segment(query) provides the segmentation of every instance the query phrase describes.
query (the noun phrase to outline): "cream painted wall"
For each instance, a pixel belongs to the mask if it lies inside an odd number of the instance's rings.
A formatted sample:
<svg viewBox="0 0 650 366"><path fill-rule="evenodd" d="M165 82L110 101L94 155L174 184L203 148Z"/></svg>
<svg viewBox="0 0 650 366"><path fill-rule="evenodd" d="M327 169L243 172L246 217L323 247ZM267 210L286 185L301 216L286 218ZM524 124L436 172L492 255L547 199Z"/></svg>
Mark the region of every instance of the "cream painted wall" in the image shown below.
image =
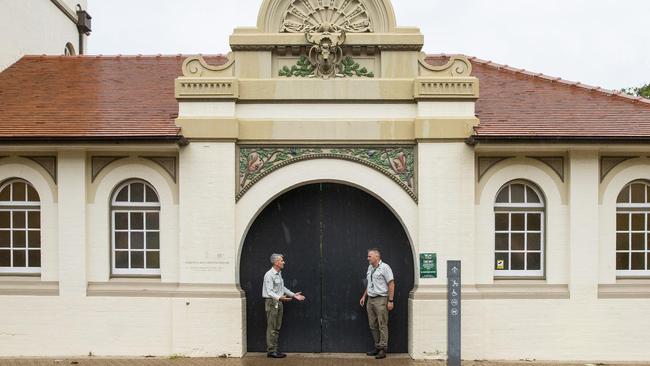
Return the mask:
<svg viewBox="0 0 650 366"><path fill-rule="evenodd" d="M548 167L533 159L520 158L506 160L492 167L476 186L476 215L474 253L465 261L473 267L475 282L464 273L463 331L463 359L534 359L620 361L637 361L650 359L650 352L644 347L638 347L650 340L645 329L650 325L647 280L628 281L616 279L614 265L615 199L623 186L633 180L650 178L647 159L635 159L622 164L613 170L601 186L598 182L599 156L595 151L570 152L567 162L570 174L564 182ZM547 206L547 271L545 280L527 281L506 280L496 281L493 277L494 218L493 207L496 194L502 185L514 179L526 179L537 185L544 193ZM431 295L439 291L438 299L415 296L411 301L412 316L420 320L412 323L412 358L444 358L446 351L446 305L444 287L430 287ZM603 299L599 284L623 288L627 294ZM545 289L565 284L566 299L551 299ZM490 298L483 298L486 288L500 293ZM520 286L525 293L511 291ZM472 242L460 244L470 248Z"/></svg>
<svg viewBox="0 0 650 366"><path fill-rule="evenodd" d="M564 182L549 167L523 153L495 165L477 181L474 150L462 142L419 142L417 149L419 200L418 204L393 181L374 170L349 161L327 159L303 161L282 168L263 178L235 204L236 148L234 142L195 141L180 149L178 183L152 162L133 157L110 164L91 182L89 176L89 153L82 149L58 151L58 184L36 163L16 156L0 159L0 180L17 177L30 181L41 195L43 239L43 265L41 278L0 277L0 292L22 290L22 296L0 295L0 347L2 356L70 356L87 354L121 356L163 355L216 356L225 354L237 357L245 354L245 300L237 288L240 248L250 224L266 204L282 193L303 184L322 181L349 184L371 193L387 205L403 224L416 252L438 252L438 279L416 279L416 288L409 302L410 355L417 359L446 357L445 260L463 259L463 359L640 361L650 359L650 349L637 346L650 341L646 331L650 326L649 280L617 280L613 263L615 199L623 185L637 179L650 179L650 161L645 158L629 160L613 169L603 182L599 183L599 155L594 151L570 151L566 160L568 174ZM145 179L155 187L161 200L162 248L161 279L110 279L108 200L116 185L129 178ZM507 181L526 179L539 187L546 201L546 279L536 280L495 280L493 271L494 221L493 203L497 192ZM42 289L54 283L59 294L43 294Z"/></svg>
<svg viewBox="0 0 650 366"><path fill-rule="evenodd" d="M382 200L402 222L417 252L436 252L439 256L439 279L416 279L417 288L410 300L410 355L415 358L443 358L446 352L445 260L459 258L464 261L463 350L464 359L543 359L621 361L650 359L650 350L635 345L647 342L650 310L643 285L628 290L627 298L601 298L601 285L630 285L615 278L612 250L614 199L623 186L634 179L649 179L647 159L630 160L615 168L600 186L598 182L598 155L594 152L570 152L567 162L570 173L564 183L550 168L534 159L516 158L496 164L476 183L474 151L462 142L423 142L418 145L419 203L415 203L399 186L378 172L352 162L327 159L304 161L276 170L253 187L235 205L236 153L233 142L194 142L181 149L178 186L160 168L150 162L133 157L110 165L91 184L78 178L88 175L87 154L81 150L59 151L59 180L57 186L39 165L19 157L0 159L0 178L19 177L32 182L41 195L43 215L43 282L58 282L59 296L3 296L0 305L2 334L0 341L3 356L36 355L155 355L183 354L192 356L241 355L245 352L244 300L236 289L240 248L247 228L267 202L293 187L317 181L339 182L360 187ZM115 186L128 178L141 178L154 185L162 201L163 252L161 280L111 279L109 275L107 202ZM528 179L543 191L547 207L546 279L533 281L494 281L492 266L494 198L500 187L514 179ZM156 283L187 287L189 283L226 286L207 295L192 291L161 293ZM125 285L152 294L147 297L118 291ZM550 290L564 286L565 297L554 298ZM0 287L16 279L0 277ZM66 329L66 337L57 337L57 329ZM43 344L35 355L32 343ZM24 285L36 291L41 284Z"/></svg>
<svg viewBox="0 0 650 366"><path fill-rule="evenodd" d="M77 54L79 51L77 27L66 15L49 0L31 0L27 1L5 0L0 0L0 34L3 40L3 45L0 49L0 72L25 55L63 55L66 44L71 42ZM86 0L62 0L74 15L77 3L81 4L83 9L86 9Z"/></svg>
<svg viewBox="0 0 650 366"><path fill-rule="evenodd" d="M234 142L195 142L183 148L180 155L179 189L180 197L179 243L180 247L180 281L184 283L210 283L235 284L236 251L235 240L235 212L236 154Z"/></svg>

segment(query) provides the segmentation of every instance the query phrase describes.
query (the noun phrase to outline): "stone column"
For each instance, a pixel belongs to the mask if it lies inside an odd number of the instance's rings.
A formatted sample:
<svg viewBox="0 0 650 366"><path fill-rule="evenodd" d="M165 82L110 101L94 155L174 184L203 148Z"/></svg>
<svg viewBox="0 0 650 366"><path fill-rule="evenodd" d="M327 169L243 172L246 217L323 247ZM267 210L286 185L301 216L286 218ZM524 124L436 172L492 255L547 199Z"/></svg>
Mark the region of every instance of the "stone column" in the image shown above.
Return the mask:
<svg viewBox="0 0 650 366"><path fill-rule="evenodd" d="M59 227L58 232L59 254L59 287L61 296L85 296L86 292L86 181L86 155L84 151L70 150L68 151L60 151L58 155L58 180L57 184L58 192L58 221Z"/></svg>
<svg viewBox="0 0 650 366"><path fill-rule="evenodd" d="M411 356L415 358L444 358L447 350L446 341L446 260L460 260L464 263L463 270L463 279L465 283L473 283L474 243L475 183L474 150L464 142L471 131L469 127L475 122L473 101L460 102L429 101L418 103L418 116L416 120L416 138L418 138L418 150L419 238L417 259L422 252L437 253L438 279L419 279L418 286L410 303L411 325Z"/></svg>
<svg viewBox="0 0 650 366"><path fill-rule="evenodd" d="M235 189L237 169L235 105L234 101L180 101L178 125L182 127L182 134L190 139L190 143L180 150L179 177L179 276L181 286L192 288L205 285L214 294L214 298L174 299L173 304L173 329L172 352L192 356L217 356L221 355L240 356L245 352L244 329L244 318L245 304L236 286L238 266L237 259L238 244L235 238Z"/></svg>
<svg viewBox="0 0 650 366"><path fill-rule="evenodd" d="M593 151L572 151L570 155L569 208L570 281L571 298L575 300L593 300L597 298L599 254L599 209L598 205L599 177L598 152Z"/></svg>

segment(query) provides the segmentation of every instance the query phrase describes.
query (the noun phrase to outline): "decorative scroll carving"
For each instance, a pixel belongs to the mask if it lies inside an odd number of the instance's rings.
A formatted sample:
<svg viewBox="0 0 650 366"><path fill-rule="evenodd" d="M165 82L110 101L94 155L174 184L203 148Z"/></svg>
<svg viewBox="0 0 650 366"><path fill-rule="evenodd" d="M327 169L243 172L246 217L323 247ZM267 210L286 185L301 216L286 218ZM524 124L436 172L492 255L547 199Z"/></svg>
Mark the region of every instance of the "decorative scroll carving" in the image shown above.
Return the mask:
<svg viewBox="0 0 650 366"><path fill-rule="evenodd" d="M177 176L176 157L158 157L142 156L142 158L149 160L157 164L165 170L176 183Z"/></svg>
<svg viewBox="0 0 650 366"><path fill-rule="evenodd" d="M293 0L288 7L283 18L280 32L293 33L320 32L319 29L325 27L336 32L341 31L359 33L373 31L371 19L364 4L359 0Z"/></svg>
<svg viewBox="0 0 650 366"><path fill-rule="evenodd" d="M499 162L512 158L513 157L479 157L477 160L478 177L478 181L480 181L487 171Z"/></svg>
<svg viewBox="0 0 650 366"><path fill-rule="evenodd" d="M600 161L600 181L602 182L604 179L615 167L624 162L631 159L638 158L638 156L601 156Z"/></svg>
<svg viewBox="0 0 650 366"><path fill-rule="evenodd" d="M560 178L563 183L564 181L564 157L529 157L532 159L538 160L546 165L552 169Z"/></svg>
<svg viewBox="0 0 650 366"><path fill-rule="evenodd" d="M93 182L103 169L113 162L128 157L126 156L91 156L91 182Z"/></svg>
<svg viewBox="0 0 650 366"><path fill-rule="evenodd" d="M413 146L397 146L385 147L358 147L354 148L336 147L240 147L239 154L239 179L238 192L236 197L237 201L254 185L267 175L280 168L300 161L325 158L347 160L356 162L372 168L387 176L399 185L417 202L417 194L415 174L415 155Z"/></svg>
<svg viewBox="0 0 650 366"><path fill-rule="evenodd" d="M470 77L472 70L472 64L466 57L457 55L455 56L451 56L449 60L446 64L439 66L430 65L426 60L426 54L420 53L419 58L418 56L420 66L424 71L421 76L435 76L464 77Z"/></svg>
<svg viewBox="0 0 650 366"><path fill-rule="evenodd" d="M233 76L223 73L234 64L235 58L231 53L227 55L228 61L222 65L211 65L206 62L202 56L195 56L189 57L183 62L182 69L183 76L190 77L219 76Z"/></svg>
<svg viewBox="0 0 650 366"><path fill-rule="evenodd" d="M57 183L57 156L20 156L22 157L31 160L35 162L47 171L47 172L52 178L55 184Z"/></svg>

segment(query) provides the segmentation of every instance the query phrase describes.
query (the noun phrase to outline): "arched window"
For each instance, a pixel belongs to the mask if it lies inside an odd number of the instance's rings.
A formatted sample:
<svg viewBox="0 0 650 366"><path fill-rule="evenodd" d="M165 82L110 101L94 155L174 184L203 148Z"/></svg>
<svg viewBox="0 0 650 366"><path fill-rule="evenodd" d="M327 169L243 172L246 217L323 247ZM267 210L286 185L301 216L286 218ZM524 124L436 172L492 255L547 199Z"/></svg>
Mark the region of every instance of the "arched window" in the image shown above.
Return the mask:
<svg viewBox="0 0 650 366"><path fill-rule="evenodd" d="M0 187L0 273L11 273L36 274L41 272L41 231L40 202L39 195L31 184L21 179L13 179L3 183Z"/></svg>
<svg viewBox="0 0 650 366"><path fill-rule="evenodd" d="M545 205L540 191L530 183L523 181L514 181L503 186L497 195L495 207L495 276L514 276L537 277L544 276L544 252L545 248L544 241Z"/></svg>
<svg viewBox="0 0 650 366"><path fill-rule="evenodd" d="M647 276L650 272L650 245L648 245L650 228L650 184L645 181L634 181L625 186L619 194L617 199L616 242L616 268L618 276L629 276L642 275Z"/></svg>
<svg viewBox="0 0 650 366"><path fill-rule="evenodd" d="M112 232L112 275L160 275L160 244L159 223L160 205L158 195L150 184L140 180L131 180L121 185L116 189L111 202Z"/></svg>

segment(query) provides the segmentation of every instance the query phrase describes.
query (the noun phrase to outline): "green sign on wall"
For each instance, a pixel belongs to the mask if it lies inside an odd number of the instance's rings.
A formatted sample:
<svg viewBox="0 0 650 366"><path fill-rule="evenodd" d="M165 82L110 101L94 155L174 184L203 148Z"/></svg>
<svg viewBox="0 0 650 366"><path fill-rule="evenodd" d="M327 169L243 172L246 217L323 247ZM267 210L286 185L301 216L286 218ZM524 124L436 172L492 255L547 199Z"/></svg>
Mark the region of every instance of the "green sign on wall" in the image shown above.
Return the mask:
<svg viewBox="0 0 650 366"><path fill-rule="evenodd" d="M437 278L437 258L436 253L420 253L420 278Z"/></svg>

